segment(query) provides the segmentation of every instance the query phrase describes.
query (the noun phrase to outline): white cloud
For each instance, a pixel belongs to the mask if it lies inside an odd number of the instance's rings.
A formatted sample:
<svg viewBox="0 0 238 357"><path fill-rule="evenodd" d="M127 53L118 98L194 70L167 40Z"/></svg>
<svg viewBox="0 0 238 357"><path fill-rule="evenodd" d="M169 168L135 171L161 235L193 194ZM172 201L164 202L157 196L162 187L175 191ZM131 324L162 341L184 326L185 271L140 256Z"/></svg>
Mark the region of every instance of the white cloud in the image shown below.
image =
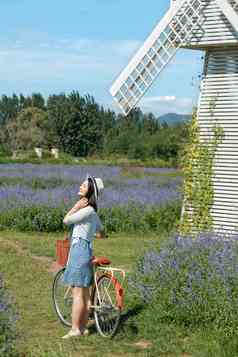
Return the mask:
<svg viewBox="0 0 238 357"><path fill-rule="evenodd" d="M72 40L66 39L53 42L47 42L43 41L36 44L31 43L27 45L20 41L10 46L4 48L0 48L0 69L1 79L12 80L29 80L41 77L41 79L47 77L48 79L61 78L67 80L71 78L80 80L85 77L90 81L90 74L98 75L98 79L104 75L112 80L116 74L120 71L122 62L127 62L129 57L139 45L139 41L107 41L91 40L83 38L78 40Z"/></svg>
<svg viewBox="0 0 238 357"><path fill-rule="evenodd" d="M51 39L45 34L36 33L35 36L31 34L16 41L10 45L0 46L0 94L5 93L7 87L9 92L30 92L38 90L44 93L56 93L59 91L69 91L75 89L79 89L82 94L89 93L95 96L102 104L107 104L114 109L117 109L108 93L110 86L115 78L128 63L130 59L142 43L136 40L119 40L115 41L109 40L99 40L84 38L75 39L65 38L55 41ZM137 104L146 112L151 111L158 115L169 112L187 113L191 112L192 106L192 99L185 97L178 98L176 95L172 94L158 96L155 91L151 96L146 96ZM169 76L168 72L161 75L161 88L165 88L162 93L169 91L168 80ZM188 67L187 63L181 64L178 67L172 64L173 70L180 71L182 66ZM166 82L167 88L163 87Z"/></svg>
<svg viewBox="0 0 238 357"><path fill-rule="evenodd" d="M163 96L158 96L146 97L141 100L139 104L139 105L144 112L152 112L158 115L164 114L170 112L175 112L180 114L184 114L191 113L193 105L193 100L190 98L185 97L177 98L176 96L172 95L167 95Z"/></svg>
<svg viewBox="0 0 238 357"><path fill-rule="evenodd" d="M141 99L137 106L141 108L142 111L146 113L151 112L158 116L169 113L190 114L194 105L193 99L185 97L178 98L173 95L167 95L163 96L149 96ZM113 100L109 105L111 109L118 113L121 112L117 104Z"/></svg>
<svg viewBox="0 0 238 357"><path fill-rule="evenodd" d="M164 96L155 96L149 97L142 99L142 105L146 106L147 105L149 106L154 103L163 102L174 102L176 99L176 97L172 95L168 95Z"/></svg>
<svg viewBox="0 0 238 357"><path fill-rule="evenodd" d="M122 57L128 57L132 55L138 49L141 44L141 41L131 40L116 40L118 41L106 40L103 41L99 40L95 40L84 38L76 40L69 40L65 39L58 42L57 47L66 50L71 50L85 54L85 53L99 55L103 56L107 55L111 56L116 54Z"/></svg>
<svg viewBox="0 0 238 357"><path fill-rule="evenodd" d="M137 51L139 48L141 44L141 42L140 41L132 40L126 40L122 41L114 42L112 47L117 54L128 57L129 55L133 55L135 51Z"/></svg>

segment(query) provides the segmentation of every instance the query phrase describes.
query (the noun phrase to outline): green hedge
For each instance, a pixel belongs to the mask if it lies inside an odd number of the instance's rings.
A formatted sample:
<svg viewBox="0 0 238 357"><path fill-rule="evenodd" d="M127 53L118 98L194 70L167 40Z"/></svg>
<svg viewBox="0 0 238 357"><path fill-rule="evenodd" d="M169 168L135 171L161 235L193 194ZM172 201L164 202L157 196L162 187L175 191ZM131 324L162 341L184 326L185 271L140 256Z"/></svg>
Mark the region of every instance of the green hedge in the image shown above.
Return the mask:
<svg viewBox="0 0 238 357"><path fill-rule="evenodd" d="M152 231L165 232L169 232L175 228L178 222L180 216L181 204L180 200L173 203L158 207L151 207L146 209L131 204L127 206L123 207L103 208L99 210L99 215L103 222L104 228L107 233L116 232L147 232ZM25 208L23 207L9 210L1 213L0 218L0 229L12 229L25 232L29 231L44 232L59 232L65 230L62 220L65 212L62 208L30 207Z"/></svg>

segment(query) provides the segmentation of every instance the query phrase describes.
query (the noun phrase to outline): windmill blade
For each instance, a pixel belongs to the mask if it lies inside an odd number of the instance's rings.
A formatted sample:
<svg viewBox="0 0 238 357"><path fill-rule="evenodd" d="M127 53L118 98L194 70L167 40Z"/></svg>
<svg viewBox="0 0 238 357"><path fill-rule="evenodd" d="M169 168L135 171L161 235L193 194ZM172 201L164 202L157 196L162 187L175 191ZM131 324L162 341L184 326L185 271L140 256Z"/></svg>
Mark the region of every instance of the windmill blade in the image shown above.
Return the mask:
<svg viewBox="0 0 238 357"><path fill-rule="evenodd" d="M126 115L134 107L150 86L158 75L169 62L175 54L178 48L188 40L193 30L202 20L202 9L204 5L204 0L177 0L158 24L139 50L116 80L110 89L111 94L122 110Z"/></svg>
<svg viewBox="0 0 238 357"><path fill-rule="evenodd" d="M238 32L238 1L236 0L216 0L219 6L226 17L236 31Z"/></svg>

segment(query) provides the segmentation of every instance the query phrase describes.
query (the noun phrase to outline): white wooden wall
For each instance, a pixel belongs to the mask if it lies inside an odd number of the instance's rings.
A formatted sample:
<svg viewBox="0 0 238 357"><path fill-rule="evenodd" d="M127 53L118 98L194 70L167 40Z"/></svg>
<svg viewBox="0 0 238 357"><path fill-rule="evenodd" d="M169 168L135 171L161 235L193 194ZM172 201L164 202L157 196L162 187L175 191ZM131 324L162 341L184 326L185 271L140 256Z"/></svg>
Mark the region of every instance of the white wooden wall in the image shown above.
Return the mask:
<svg viewBox="0 0 238 357"><path fill-rule="evenodd" d="M214 204L211 210L214 223L214 229L219 231L230 232L238 231L238 46L227 49L211 49L206 52L204 71L198 108L198 120L200 128L201 139L206 140L211 133L211 128L216 121L219 124L223 127L225 136L222 143L218 148L217 155L214 166L214 175L213 179L214 189ZM211 111L210 104L214 103L215 109Z"/></svg>
<svg viewBox="0 0 238 357"><path fill-rule="evenodd" d="M234 29L222 12L216 2L216 0L203 0L204 3L203 18L202 24L196 27L190 40L188 44L187 42L184 47L195 48L202 48L204 49L210 46L225 44L226 46L233 45L238 43L238 33ZM230 0L231 5L235 5L233 4L236 3L236 0Z"/></svg>

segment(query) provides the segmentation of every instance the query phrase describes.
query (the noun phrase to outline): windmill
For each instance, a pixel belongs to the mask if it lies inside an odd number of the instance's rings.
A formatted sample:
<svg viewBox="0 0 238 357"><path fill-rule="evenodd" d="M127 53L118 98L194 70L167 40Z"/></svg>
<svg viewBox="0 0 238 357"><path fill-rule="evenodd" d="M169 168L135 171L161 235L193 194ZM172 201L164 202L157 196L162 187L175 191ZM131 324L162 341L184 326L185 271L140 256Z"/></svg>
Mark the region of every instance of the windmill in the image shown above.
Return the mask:
<svg viewBox="0 0 238 357"><path fill-rule="evenodd" d="M157 77L168 64L176 53L179 48L186 48L204 50L205 54L204 67L198 106L197 117L200 130L200 136L202 140L208 138L210 134L215 121L223 127L224 133L224 138L217 151L213 169L213 178L214 200L211 210L214 230L223 231L229 233L237 232L238 228L238 0L170 0L170 8L132 59L113 84L110 90L112 95L124 114L128 114L132 108L136 105ZM215 101L215 106L211 114L210 101Z"/></svg>

